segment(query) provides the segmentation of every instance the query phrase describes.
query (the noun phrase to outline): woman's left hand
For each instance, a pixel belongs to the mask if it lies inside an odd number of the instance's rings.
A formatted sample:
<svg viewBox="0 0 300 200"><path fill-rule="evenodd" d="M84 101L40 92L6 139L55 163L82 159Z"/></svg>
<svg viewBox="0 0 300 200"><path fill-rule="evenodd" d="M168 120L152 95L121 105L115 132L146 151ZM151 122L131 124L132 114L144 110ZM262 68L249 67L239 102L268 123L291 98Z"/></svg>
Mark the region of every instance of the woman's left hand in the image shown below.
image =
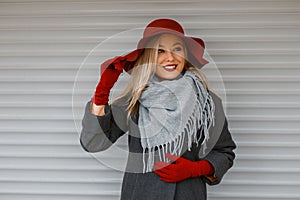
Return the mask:
<svg viewBox="0 0 300 200"><path fill-rule="evenodd" d="M152 167L155 169L155 173L160 176L160 180L162 180L166 182L178 182L184 180L188 178L203 176L210 175L214 173L214 171L213 167L207 160L191 161L182 157L169 154L166 154L166 158L170 159L170 160L176 162L171 164L170 163L162 162L156 162L154 166Z"/></svg>

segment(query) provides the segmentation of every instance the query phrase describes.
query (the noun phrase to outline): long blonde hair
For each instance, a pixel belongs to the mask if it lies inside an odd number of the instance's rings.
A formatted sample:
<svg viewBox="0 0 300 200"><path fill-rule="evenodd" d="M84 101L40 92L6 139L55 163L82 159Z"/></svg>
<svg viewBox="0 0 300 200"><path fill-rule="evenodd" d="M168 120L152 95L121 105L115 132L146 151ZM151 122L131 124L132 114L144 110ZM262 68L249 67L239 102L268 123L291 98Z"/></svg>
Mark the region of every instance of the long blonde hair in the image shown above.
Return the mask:
<svg viewBox="0 0 300 200"><path fill-rule="evenodd" d="M156 65L157 61L158 53L159 42L161 35L154 38L148 42L147 47L150 48L145 48L143 52L139 57L135 63L133 68L131 72L129 81L126 87L122 93L111 102L113 102L117 100L122 98L127 97L127 105L128 117L129 117L137 113L139 104L139 99L143 91L145 90L150 79L154 74L156 70ZM184 69L191 72L203 83L207 90L209 90L208 83L206 77L204 73L200 68L193 65L186 59ZM185 58L188 58L188 54L185 46Z"/></svg>

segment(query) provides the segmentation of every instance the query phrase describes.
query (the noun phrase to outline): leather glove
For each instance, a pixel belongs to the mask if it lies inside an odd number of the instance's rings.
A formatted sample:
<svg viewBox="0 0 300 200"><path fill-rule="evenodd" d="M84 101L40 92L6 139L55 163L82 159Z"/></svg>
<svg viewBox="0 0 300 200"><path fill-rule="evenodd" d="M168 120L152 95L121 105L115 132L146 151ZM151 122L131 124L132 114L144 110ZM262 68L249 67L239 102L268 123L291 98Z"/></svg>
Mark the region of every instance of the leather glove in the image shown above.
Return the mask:
<svg viewBox="0 0 300 200"><path fill-rule="evenodd" d="M189 178L203 176L211 175L214 173L214 169L212 165L206 160L192 161L189 160L179 156L175 156L170 154L166 154L166 157L172 161L176 162L171 164L170 163L162 162L156 162L154 166L153 166L155 170L154 172L158 175L160 176L160 180L162 180L166 182L178 182Z"/></svg>
<svg viewBox="0 0 300 200"><path fill-rule="evenodd" d="M122 61L124 58L120 56L112 59L110 59L101 64L101 71L100 80L97 86L93 97L92 100L96 105L104 105L108 103L109 95L110 91L114 84L118 79L119 75L123 72Z"/></svg>

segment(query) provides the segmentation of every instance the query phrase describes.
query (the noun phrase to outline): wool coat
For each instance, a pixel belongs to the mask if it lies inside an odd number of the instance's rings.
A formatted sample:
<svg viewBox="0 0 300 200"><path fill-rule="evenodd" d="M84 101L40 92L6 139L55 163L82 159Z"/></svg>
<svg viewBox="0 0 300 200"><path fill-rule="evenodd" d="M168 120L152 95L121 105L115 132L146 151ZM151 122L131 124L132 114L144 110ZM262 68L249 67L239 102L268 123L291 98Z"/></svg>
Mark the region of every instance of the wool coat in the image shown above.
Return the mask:
<svg viewBox="0 0 300 200"><path fill-rule="evenodd" d="M142 150L139 134L139 130L137 124L138 120L138 116L132 117L128 121L125 99L121 99L110 105L105 105L105 116L96 116L90 113L90 102L87 103L83 120L82 121L82 129L80 139L81 144L84 150L88 152L96 152L103 151L110 147L119 138L126 133L128 133L128 143L129 151L126 169L123 179L121 195L121 200L188 200L203 200L207 199L207 185L214 185L220 183L225 173L232 167L235 156L234 150L236 145L232 138L231 134L228 128L228 123L222 105L221 99L215 94L210 92L215 105L215 124L209 130L210 140L209 138L205 153L203 155L201 144L193 144L191 149L187 149L183 152L182 157L194 161L205 159L211 163L215 172L213 176L204 176L193 178L189 178L180 182L174 183L168 183L161 180L159 176L152 172L142 173L143 165Z"/></svg>

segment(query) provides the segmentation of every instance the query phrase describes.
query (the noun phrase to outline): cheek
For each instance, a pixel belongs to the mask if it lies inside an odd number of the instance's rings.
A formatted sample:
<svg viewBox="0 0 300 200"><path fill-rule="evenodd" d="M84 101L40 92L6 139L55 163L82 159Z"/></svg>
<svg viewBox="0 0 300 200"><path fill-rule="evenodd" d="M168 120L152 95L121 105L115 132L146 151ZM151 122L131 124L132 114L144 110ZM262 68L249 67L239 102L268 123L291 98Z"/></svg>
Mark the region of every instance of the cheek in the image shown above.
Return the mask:
<svg viewBox="0 0 300 200"><path fill-rule="evenodd" d="M157 60L157 64L161 64L163 61L164 60L162 55L158 55Z"/></svg>
<svg viewBox="0 0 300 200"><path fill-rule="evenodd" d="M185 53L183 52L177 52L179 53L175 53L174 56L175 57L177 61L184 62L185 58Z"/></svg>
<svg viewBox="0 0 300 200"><path fill-rule="evenodd" d="M177 58L177 59L180 64L177 69L179 70L177 71L182 71L184 67L185 63L185 57L181 55L180 54Z"/></svg>
<svg viewBox="0 0 300 200"><path fill-rule="evenodd" d="M178 66L176 70L180 73L182 72L184 68L184 64L180 64L182 65Z"/></svg>

